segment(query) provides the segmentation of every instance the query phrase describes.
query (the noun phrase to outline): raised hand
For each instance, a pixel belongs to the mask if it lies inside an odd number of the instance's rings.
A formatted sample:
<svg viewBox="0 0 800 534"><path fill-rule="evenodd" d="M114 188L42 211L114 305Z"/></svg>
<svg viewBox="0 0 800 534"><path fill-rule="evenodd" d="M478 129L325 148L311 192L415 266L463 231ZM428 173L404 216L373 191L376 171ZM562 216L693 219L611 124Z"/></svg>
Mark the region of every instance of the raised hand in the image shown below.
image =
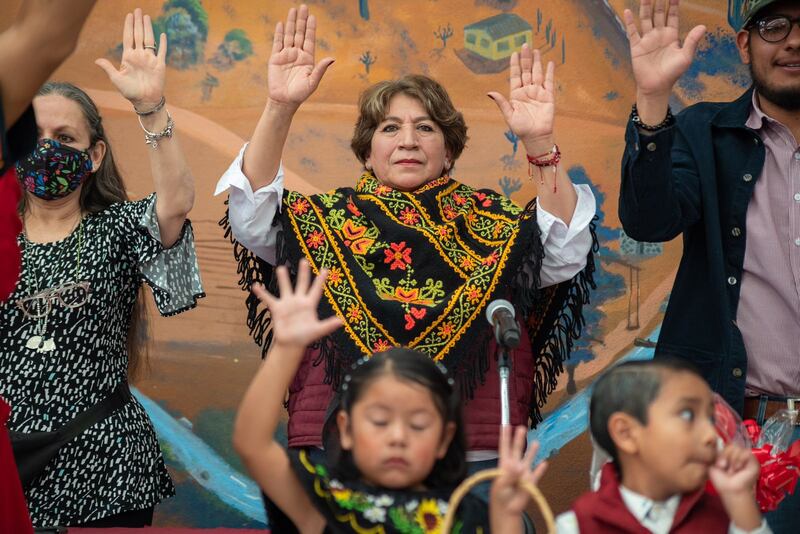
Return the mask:
<svg viewBox="0 0 800 534"><path fill-rule="evenodd" d="M309 15L307 6L303 4L299 9L291 8L289 12L285 26L279 22L276 26L272 50L268 66L268 82L269 98L276 103L298 106L307 99L315 91L328 67L335 61L328 56L315 65L315 43L316 21L314 15Z"/></svg>
<svg viewBox="0 0 800 534"><path fill-rule="evenodd" d="M534 49L533 53L526 43L519 53L513 53L510 59L510 91L508 100L499 92L491 92L487 94L495 101L511 131L522 140L530 154L535 155L550 149L553 144L553 133L555 109L554 76L554 62L548 62L546 73L543 73L540 52Z"/></svg>
<svg viewBox="0 0 800 534"><path fill-rule="evenodd" d="M498 466L504 473L492 482L490 493L490 509L492 516L508 517L512 523L520 524L519 516L525 509L530 499L528 492L522 487L521 482L527 482L536 485L546 469L547 465L544 461L532 469L532 465L539 447L539 443L534 441L525 453L526 428L522 426L515 427L512 440L512 427L504 426L501 432L499 446L499 457Z"/></svg>
<svg viewBox="0 0 800 534"><path fill-rule="evenodd" d="M293 289L286 266L277 267L277 279L280 297L274 296L260 285L254 285L252 291L270 310L274 335L275 345L305 347L320 338L331 333L341 326L341 321L336 315L323 320L318 319L317 308L328 272L324 270L311 281L310 268L307 260L301 260L298 271L296 285Z"/></svg>
<svg viewBox="0 0 800 534"><path fill-rule="evenodd" d="M694 27L686 37L682 47L679 38L679 0L641 0L639 15L641 27L641 34L636 26L633 13L628 8L624 11L623 16L631 49L632 66L638 92L644 95L668 95L677 81L690 66L699 43L707 29L702 25Z"/></svg>
<svg viewBox="0 0 800 534"><path fill-rule="evenodd" d="M167 48L166 34L161 33L158 48L156 48L151 19L148 15L143 15L141 9L136 8L134 12L126 14L123 30L123 51L119 69L115 68L107 59L99 58L94 62L104 70L117 90L139 110L144 111L151 109L159 103L163 95L165 80L165 63Z"/></svg>

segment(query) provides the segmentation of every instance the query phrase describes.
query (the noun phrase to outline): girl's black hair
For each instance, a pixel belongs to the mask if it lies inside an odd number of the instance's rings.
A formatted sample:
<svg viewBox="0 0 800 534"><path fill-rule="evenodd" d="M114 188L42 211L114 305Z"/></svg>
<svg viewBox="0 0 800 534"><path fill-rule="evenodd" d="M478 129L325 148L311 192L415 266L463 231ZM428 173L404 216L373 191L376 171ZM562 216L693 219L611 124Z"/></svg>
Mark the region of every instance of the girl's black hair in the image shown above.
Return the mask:
<svg viewBox="0 0 800 534"><path fill-rule="evenodd" d="M423 386L430 392L436 407L445 424L455 423L455 433L444 457L436 461L431 472L423 482L427 488L451 488L463 481L467 474L466 453L466 441L462 421L462 401L458 390L444 368L432 361L430 357L418 351L401 347L397 347L374 355L370 358L357 364L345 380L341 390L329 409L323 433L328 462L334 475L343 480L358 480L361 475L354 463L350 451L341 449L336 417L337 413L342 410L351 416L353 406L361 397L369 384L382 375L390 374L400 380L412 382Z"/></svg>

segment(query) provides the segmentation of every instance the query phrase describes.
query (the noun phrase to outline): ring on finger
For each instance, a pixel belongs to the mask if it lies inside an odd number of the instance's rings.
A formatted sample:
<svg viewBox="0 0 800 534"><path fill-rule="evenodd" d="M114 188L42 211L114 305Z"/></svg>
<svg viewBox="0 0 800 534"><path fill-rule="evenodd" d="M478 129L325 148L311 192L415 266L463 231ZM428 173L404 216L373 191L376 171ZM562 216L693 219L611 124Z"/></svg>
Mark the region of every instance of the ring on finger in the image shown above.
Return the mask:
<svg viewBox="0 0 800 534"><path fill-rule="evenodd" d="M157 47L154 45L144 45L143 48L146 49L150 49L155 53L157 53Z"/></svg>

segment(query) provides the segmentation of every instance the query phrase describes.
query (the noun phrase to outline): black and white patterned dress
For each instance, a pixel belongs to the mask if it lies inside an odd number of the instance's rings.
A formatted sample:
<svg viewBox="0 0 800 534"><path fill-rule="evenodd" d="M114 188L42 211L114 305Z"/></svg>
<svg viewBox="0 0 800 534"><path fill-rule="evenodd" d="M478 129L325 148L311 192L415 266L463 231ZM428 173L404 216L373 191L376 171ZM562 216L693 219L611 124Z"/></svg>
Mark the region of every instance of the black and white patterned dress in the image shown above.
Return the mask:
<svg viewBox="0 0 800 534"><path fill-rule="evenodd" d="M203 294L190 222L186 221L179 241L167 250L162 246L155 212L155 193L140 201L116 203L102 212L88 215L70 235L57 242L38 244L19 237L23 253L23 272L16 290L0 308L0 394L13 407L8 429L24 433L56 430L82 411L106 398L120 382L127 380L128 359L127 338L133 306L143 281L151 287L161 315L173 315L194 307ZM127 404L65 445L26 492L34 526L78 524L126 511L147 508L174 494L174 487L167 472L151 422L139 402L132 398ZM83 306L70 308L53 298L42 338L53 339L52 351L26 347L31 337L41 333L42 321L26 317L15 303L44 289L80 281L90 282L89 298Z"/></svg>

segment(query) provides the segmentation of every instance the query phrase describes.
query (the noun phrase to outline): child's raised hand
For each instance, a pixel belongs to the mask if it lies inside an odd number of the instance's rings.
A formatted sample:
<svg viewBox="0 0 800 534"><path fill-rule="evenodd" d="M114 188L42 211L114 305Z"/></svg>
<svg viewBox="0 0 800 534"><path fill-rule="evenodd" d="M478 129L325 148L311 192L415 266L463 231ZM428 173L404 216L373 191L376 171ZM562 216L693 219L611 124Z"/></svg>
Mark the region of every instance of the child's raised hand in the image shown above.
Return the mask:
<svg viewBox="0 0 800 534"><path fill-rule="evenodd" d="M298 346L305 347L314 341L331 333L341 326L341 320L336 316L320 320L317 314L317 307L323 291L323 287L327 276L327 271L323 269L312 281L310 267L306 260L301 260L299 265L296 285L293 289L287 268L283 265L277 268L277 278L279 293L278 297L271 294L261 285L254 285L252 291L270 310L274 335L274 343L286 346Z"/></svg>
<svg viewBox="0 0 800 534"><path fill-rule="evenodd" d="M525 453L526 429L523 425L515 428L512 440L512 426L503 426L501 433L499 447L499 458L498 467L504 472L501 476L495 479L491 487L490 500L490 508L492 516L504 516L519 524L519 516L525 509L531 497L520 483L527 482L536 485L546 469L547 465L545 461L532 469L533 462L539 447L538 442L533 442Z"/></svg>
<svg viewBox="0 0 800 534"><path fill-rule="evenodd" d="M720 494L749 493L753 491L760 472L760 466L752 451L746 448L730 444L719 454L715 463L709 470L709 476L714 486Z"/></svg>

